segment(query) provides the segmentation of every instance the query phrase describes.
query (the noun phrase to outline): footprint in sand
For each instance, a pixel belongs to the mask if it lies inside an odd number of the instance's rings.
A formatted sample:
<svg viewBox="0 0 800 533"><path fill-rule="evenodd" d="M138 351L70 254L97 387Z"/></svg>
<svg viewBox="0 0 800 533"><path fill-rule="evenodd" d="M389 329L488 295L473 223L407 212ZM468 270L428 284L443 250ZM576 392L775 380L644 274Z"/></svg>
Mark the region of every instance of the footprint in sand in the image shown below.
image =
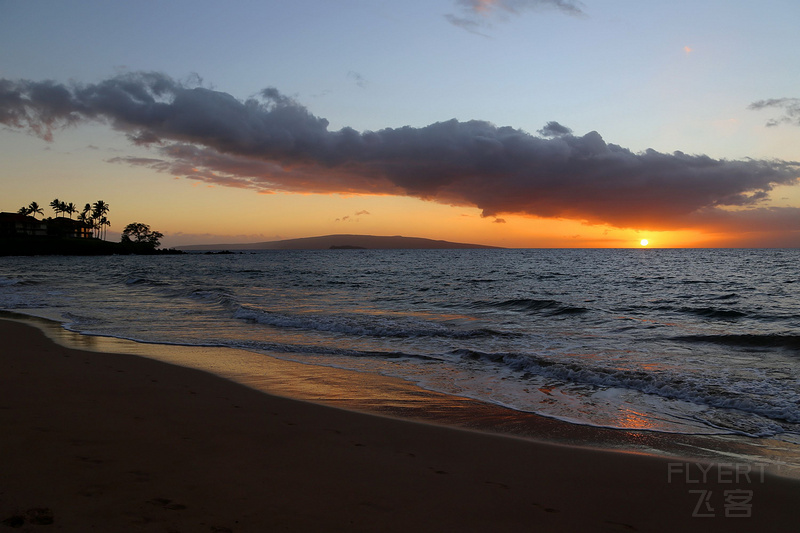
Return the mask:
<svg viewBox="0 0 800 533"><path fill-rule="evenodd" d="M186 505L175 503L172 500L164 498L153 498L147 502L147 503L161 507L171 510L183 510L188 509Z"/></svg>
<svg viewBox="0 0 800 533"><path fill-rule="evenodd" d="M48 508L32 508L25 512L24 515L15 515L7 518L1 522L4 525L13 528L22 528L26 523L36 525L52 525L54 522L54 518L53 511Z"/></svg>

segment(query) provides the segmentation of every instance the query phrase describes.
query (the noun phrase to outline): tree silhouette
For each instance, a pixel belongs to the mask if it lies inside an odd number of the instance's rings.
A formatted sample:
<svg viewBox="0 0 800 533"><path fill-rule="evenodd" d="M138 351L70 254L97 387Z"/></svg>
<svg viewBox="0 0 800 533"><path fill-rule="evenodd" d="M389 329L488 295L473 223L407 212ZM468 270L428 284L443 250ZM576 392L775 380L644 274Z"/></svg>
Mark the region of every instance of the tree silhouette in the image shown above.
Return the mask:
<svg viewBox="0 0 800 533"><path fill-rule="evenodd" d="M130 223L124 229L121 238L121 243L126 244L131 244L148 249L154 249L160 246L160 240L163 236L161 232L151 230L149 225L141 223Z"/></svg>
<svg viewBox="0 0 800 533"><path fill-rule="evenodd" d="M28 213L26 214L30 214L34 216L35 219L37 213L38 214L44 215L44 212L37 202L33 201L35 202L31 202L27 208Z"/></svg>
<svg viewBox="0 0 800 533"><path fill-rule="evenodd" d="M99 224L103 233L103 240L106 240L107 234L107 229L111 224L111 222L104 216L102 216L99 221Z"/></svg>
<svg viewBox="0 0 800 533"><path fill-rule="evenodd" d="M89 224L90 220L91 205L87 203L77 217L77 220Z"/></svg>
<svg viewBox="0 0 800 533"><path fill-rule="evenodd" d="M74 203L70 202L63 207L65 213L67 213L71 220L73 214L77 213L77 209Z"/></svg>
<svg viewBox="0 0 800 533"><path fill-rule="evenodd" d="M103 240L105 240L105 233L104 226L110 226L110 222L105 216L109 210L109 205L101 200L99 200L93 204L92 217L95 223L95 227L100 230L103 230Z"/></svg>
<svg viewBox="0 0 800 533"><path fill-rule="evenodd" d="M51 208L52 208L56 215L57 218L59 214L63 212L62 207L65 204L62 202L57 198L52 201L49 204Z"/></svg>

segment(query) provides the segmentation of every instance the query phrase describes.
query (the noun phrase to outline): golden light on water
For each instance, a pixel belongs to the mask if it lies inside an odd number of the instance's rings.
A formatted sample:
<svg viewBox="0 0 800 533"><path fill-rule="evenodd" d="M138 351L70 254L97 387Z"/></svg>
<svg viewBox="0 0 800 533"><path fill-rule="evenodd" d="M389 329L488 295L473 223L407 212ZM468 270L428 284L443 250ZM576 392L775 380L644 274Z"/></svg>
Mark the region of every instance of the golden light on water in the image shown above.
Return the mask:
<svg viewBox="0 0 800 533"><path fill-rule="evenodd" d="M649 243L648 239L642 239L640 242L641 246L647 246Z"/></svg>

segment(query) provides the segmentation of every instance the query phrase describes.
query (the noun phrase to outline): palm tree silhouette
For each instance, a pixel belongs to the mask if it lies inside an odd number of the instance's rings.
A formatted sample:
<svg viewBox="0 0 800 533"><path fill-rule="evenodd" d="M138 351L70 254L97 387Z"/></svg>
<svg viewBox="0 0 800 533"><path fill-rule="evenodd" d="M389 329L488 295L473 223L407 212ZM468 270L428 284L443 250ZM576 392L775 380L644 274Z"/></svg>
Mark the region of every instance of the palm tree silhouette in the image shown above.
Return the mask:
<svg viewBox="0 0 800 533"><path fill-rule="evenodd" d="M100 229L104 226L110 226L110 222L105 216L109 210L109 205L101 200L99 200L93 204L92 219L94 220L96 228ZM105 232L103 232L103 240L105 236Z"/></svg>
<svg viewBox="0 0 800 533"><path fill-rule="evenodd" d="M77 213L77 209L74 203L70 202L64 206L64 212L66 212L69 216L71 220L72 218L72 214Z"/></svg>
<svg viewBox="0 0 800 533"><path fill-rule="evenodd" d="M101 226L103 233L103 239L105 240L107 236L107 227L111 225L111 222L104 216L102 217L101 217L99 221L99 225Z"/></svg>
<svg viewBox="0 0 800 533"><path fill-rule="evenodd" d="M90 215L91 211L91 206L88 202L77 216L77 220L82 223L89 227L94 228L93 220L92 220Z"/></svg>
<svg viewBox="0 0 800 533"><path fill-rule="evenodd" d="M27 214L30 214L34 216L35 219L36 215L37 214L45 215L43 209L39 206L37 202L33 201L35 202L31 202L27 208Z"/></svg>
<svg viewBox="0 0 800 533"><path fill-rule="evenodd" d="M56 214L57 218L59 214L63 212L62 208L63 202L62 202L57 198L52 201L49 204Z"/></svg>
<svg viewBox="0 0 800 533"><path fill-rule="evenodd" d="M78 214L77 219L78 221L83 222L88 224L90 221L91 204L86 203L82 211Z"/></svg>

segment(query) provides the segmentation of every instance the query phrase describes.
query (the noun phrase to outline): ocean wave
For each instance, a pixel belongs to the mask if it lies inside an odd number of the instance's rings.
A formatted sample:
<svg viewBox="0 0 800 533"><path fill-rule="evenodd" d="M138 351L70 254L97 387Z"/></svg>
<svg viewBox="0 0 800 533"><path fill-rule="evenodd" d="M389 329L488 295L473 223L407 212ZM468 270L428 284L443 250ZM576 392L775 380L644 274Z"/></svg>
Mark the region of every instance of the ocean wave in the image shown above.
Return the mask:
<svg viewBox="0 0 800 533"><path fill-rule="evenodd" d="M702 307L676 306L669 302L660 300L652 302L654 305L651 310L686 314L704 318L719 319L736 319L748 316L748 313L735 309L706 306ZM646 311L647 307L641 308ZM719 299L724 299L724 296Z"/></svg>
<svg viewBox="0 0 800 533"><path fill-rule="evenodd" d="M725 430L753 437L768 437L780 434L785 432L788 429L783 425L764 417L754 413L743 413L740 411L733 413L723 409L710 409L701 413L695 414L693 418L698 421L714 428Z"/></svg>
<svg viewBox="0 0 800 533"><path fill-rule="evenodd" d="M420 337L440 337L464 339L480 337L507 336L513 334L486 329L458 329L441 324L404 317L388 317L384 315L355 314L351 315L303 314L288 314L257 309L242 305L234 313L234 318L278 328L287 328L327 332L358 336L411 338Z"/></svg>
<svg viewBox="0 0 800 533"><path fill-rule="evenodd" d="M357 359L368 358L383 360L390 360L409 359L425 361L437 361L441 359L431 356L422 354L396 351L361 350L338 348L331 346L292 344L277 343L260 341L233 341L228 343L223 343L224 346L272 355L279 354L297 354L319 356L338 356Z"/></svg>
<svg viewBox="0 0 800 533"><path fill-rule="evenodd" d="M711 307L683 307L679 309L679 311L685 313L693 314L699 316L709 318L732 319L739 318L747 316L747 313L733 309L727 309Z"/></svg>
<svg viewBox="0 0 800 533"><path fill-rule="evenodd" d="M14 278L8 278L0 276L0 287L23 286L28 286L37 285L38 283L33 280Z"/></svg>
<svg viewBox="0 0 800 533"><path fill-rule="evenodd" d="M192 300L197 301L214 306L219 306L225 309L235 310L240 306L234 295L231 291L223 288L203 288L201 289L187 289L180 292L180 296L185 296Z"/></svg>
<svg viewBox="0 0 800 533"><path fill-rule="evenodd" d="M109 323L108 321L100 317L77 313L68 311L61 314L66 329L78 331L88 327L95 327Z"/></svg>
<svg viewBox="0 0 800 533"><path fill-rule="evenodd" d="M560 315L579 314L585 313L590 310L584 307L568 305L558 301L550 299L512 299L499 302L491 302L481 301L473 302L472 307L477 308L492 308L515 311L534 314L535 313L541 313L552 316Z"/></svg>
<svg viewBox="0 0 800 533"><path fill-rule="evenodd" d="M227 287L219 287L211 285L200 286L193 284L183 284L186 282L171 282L144 276L130 276L125 279L125 286L139 288L156 296L173 301L177 298L208 304L221 306L225 308L234 308L238 307L233 291Z"/></svg>
<svg viewBox="0 0 800 533"><path fill-rule="evenodd" d="M732 334L710 335L688 335L673 337L674 340L693 343L710 343L731 346L754 348L781 348L800 351L800 335L792 334L774 334Z"/></svg>
<svg viewBox="0 0 800 533"><path fill-rule="evenodd" d="M626 389L671 400L680 400L716 409L733 410L746 413L750 425L756 416L765 419L759 426L763 431L777 432L774 428L800 424L800 412L797 408L800 398L798 391L780 386L774 383L771 391L764 381L730 379L685 373L679 374L607 367L588 364L584 361L556 360L530 354L506 353L488 353L467 349L451 351L451 355L466 360L487 362L519 373L522 379L538 376L584 386ZM752 436L764 436L761 431L755 432L746 425L736 427L736 417L731 417L727 429Z"/></svg>
<svg viewBox="0 0 800 533"><path fill-rule="evenodd" d="M712 298L712 299L717 300L724 300L735 299L740 298L740 295L736 293L727 293L729 294L720 295Z"/></svg>
<svg viewBox="0 0 800 533"><path fill-rule="evenodd" d="M137 277L129 277L125 279L124 284L128 286L134 286L138 285L147 286L153 286L157 287L162 286L166 286L167 283L160 281L147 278L143 277Z"/></svg>

